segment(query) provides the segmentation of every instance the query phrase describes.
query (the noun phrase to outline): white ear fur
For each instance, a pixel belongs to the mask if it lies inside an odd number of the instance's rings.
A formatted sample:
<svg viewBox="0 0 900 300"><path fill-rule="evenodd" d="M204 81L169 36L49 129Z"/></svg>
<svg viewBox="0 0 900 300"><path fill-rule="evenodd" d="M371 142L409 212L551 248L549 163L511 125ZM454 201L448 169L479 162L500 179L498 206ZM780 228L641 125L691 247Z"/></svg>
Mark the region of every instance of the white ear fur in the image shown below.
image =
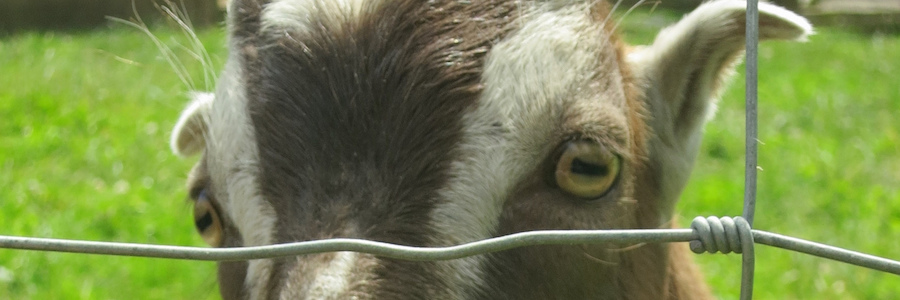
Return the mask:
<svg viewBox="0 0 900 300"><path fill-rule="evenodd" d="M658 126L672 126L677 139L697 133L714 108L716 100L725 80L731 76L735 64L741 56L745 43L746 1L721 0L705 3L686 16L675 25L661 31L652 45L638 48L628 55L628 60L638 78L645 80L645 89L654 118L662 118L667 124L654 124ZM812 27L806 19L788 10L761 1L759 5L759 40L778 39L804 41L812 32Z"/></svg>
<svg viewBox="0 0 900 300"><path fill-rule="evenodd" d="M206 93L196 92L191 95L192 100L188 106L182 112L176 124L173 129L170 144L171 150L177 155L183 157L191 156L203 150L205 146L205 136L207 129L207 114L214 100L214 94L210 93Z"/></svg>
<svg viewBox="0 0 900 300"><path fill-rule="evenodd" d="M720 0L703 4L676 24L662 31L651 46L630 48L627 60L645 96L646 106L651 118L647 119L654 133L648 144L650 155L648 164L659 170L666 170L659 173L657 179L662 199L660 206L661 215L670 216L680 193L690 175L701 142L703 125L715 109L715 103L726 79L732 74L734 65L741 57L745 43L746 1ZM812 31L811 25L803 18L787 10L765 3L759 3L759 21L760 39L804 40Z"/></svg>

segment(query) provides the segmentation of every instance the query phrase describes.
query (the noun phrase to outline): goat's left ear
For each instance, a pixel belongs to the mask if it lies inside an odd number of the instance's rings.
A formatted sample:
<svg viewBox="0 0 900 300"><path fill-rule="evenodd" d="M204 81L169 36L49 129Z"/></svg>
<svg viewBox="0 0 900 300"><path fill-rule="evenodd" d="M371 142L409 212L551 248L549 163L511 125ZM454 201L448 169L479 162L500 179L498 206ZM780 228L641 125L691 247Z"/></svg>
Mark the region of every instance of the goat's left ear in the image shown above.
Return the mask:
<svg viewBox="0 0 900 300"><path fill-rule="evenodd" d="M170 144L171 149L176 155L184 157L190 156L199 153L205 146L205 137L208 126L208 113L214 100L214 94L210 93L193 93L192 100L188 106L181 114L176 124L173 129Z"/></svg>
<svg viewBox="0 0 900 300"><path fill-rule="evenodd" d="M708 115L713 111L724 81L732 75L735 64L742 56L745 43L746 1L708 1L683 18L679 23L660 32L652 45L638 48L629 54L627 59L634 71L634 75L643 82L643 90L646 95L650 112L653 116L654 129L659 134L667 134L678 140L683 140L699 132ZM787 10L761 1L759 5L759 40L779 39L784 40L805 40L812 32L812 27L806 19Z"/></svg>

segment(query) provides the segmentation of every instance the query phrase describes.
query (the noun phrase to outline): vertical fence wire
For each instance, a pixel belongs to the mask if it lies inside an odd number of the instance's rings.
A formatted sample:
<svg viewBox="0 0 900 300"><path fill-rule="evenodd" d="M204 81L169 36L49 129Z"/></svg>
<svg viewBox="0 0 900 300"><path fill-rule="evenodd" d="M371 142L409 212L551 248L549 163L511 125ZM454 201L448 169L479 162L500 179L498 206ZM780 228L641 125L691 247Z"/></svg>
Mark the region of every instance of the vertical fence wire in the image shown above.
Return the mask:
<svg viewBox="0 0 900 300"><path fill-rule="evenodd" d="M759 32L758 23L758 0L751 0L747 2L746 21L746 38L745 101L745 120L746 124L745 143L745 182L743 216L752 227L754 221L756 198L757 170L758 130L757 118L758 114L757 108L758 92L758 36Z"/></svg>
<svg viewBox="0 0 900 300"><path fill-rule="evenodd" d="M746 58L745 101L745 131L745 182L743 216L747 223L747 232L752 227L755 214L757 175L757 166L758 126L757 122L758 52L759 19L758 0L747 0L745 35ZM755 255L753 249L752 235L748 243L744 243L745 247L742 256L742 278L740 299L745 300L752 299L755 262Z"/></svg>

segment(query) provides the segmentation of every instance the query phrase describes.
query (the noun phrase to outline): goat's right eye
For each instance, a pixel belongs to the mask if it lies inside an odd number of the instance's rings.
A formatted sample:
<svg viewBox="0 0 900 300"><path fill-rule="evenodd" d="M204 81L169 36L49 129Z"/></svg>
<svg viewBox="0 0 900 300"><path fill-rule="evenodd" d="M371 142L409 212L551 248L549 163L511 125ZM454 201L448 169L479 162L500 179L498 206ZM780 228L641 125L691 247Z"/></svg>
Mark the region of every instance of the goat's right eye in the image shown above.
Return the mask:
<svg viewBox="0 0 900 300"><path fill-rule="evenodd" d="M580 140L566 143L558 160L553 174L556 185L561 189L580 198L595 199L603 196L613 188L619 176L621 169L621 161L620 157L605 147L593 141Z"/></svg>
<svg viewBox="0 0 900 300"><path fill-rule="evenodd" d="M211 246L216 247L221 246L223 235L223 227L221 219L216 209L208 196L205 188L198 193L194 203L193 213L195 226L204 241Z"/></svg>

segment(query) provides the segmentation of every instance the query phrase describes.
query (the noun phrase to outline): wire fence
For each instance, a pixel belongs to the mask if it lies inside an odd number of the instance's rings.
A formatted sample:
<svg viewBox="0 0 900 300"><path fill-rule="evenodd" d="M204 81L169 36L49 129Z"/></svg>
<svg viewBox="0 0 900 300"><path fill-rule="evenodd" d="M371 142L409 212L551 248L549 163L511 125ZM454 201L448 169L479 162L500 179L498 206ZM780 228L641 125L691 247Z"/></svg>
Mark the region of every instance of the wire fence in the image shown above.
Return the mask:
<svg viewBox="0 0 900 300"><path fill-rule="evenodd" d="M743 215L739 217L696 217L688 229L581 230L549 230L524 232L447 247L415 247L358 239L332 239L250 247L228 248L209 248L55 239L7 236L0 235L0 248L92 254L212 261L236 261L294 256L327 252L348 251L366 253L384 257L415 261L449 260L501 251L519 247L542 245L568 245L616 243L656 243L689 242L691 250L697 253L740 253L742 257L742 279L740 299L752 299L755 261L754 244L761 244L821 257L893 274L900 275L900 262L884 258L752 228L755 212L757 163L757 144L758 26L758 0L748 0L747 4L746 31L746 98L745 183Z"/></svg>
<svg viewBox="0 0 900 300"><path fill-rule="evenodd" d="M211 261L236 261L304 255L326 252L349 251L365 253L392 258L416 261L448 260L501 251L519 247L542 245L570 245L615 243L650 243L691 242L691 248L694 252L725 253L731 252L749 254L747 250L753 244L745 242L752 236L753 242L830 259L894 274L900 275L900 262L826 245L741 226L742 217L736 217L731 226L725 225L721 231L715 230L716 224L731 218L698 217L692 225L692 229L581 230L549 230L524 232L448 247L415 247L358 239L331 239L250 247L228 248L209 248L57 239L5 236L0 236L0 248L92 254Z"/></svg>

